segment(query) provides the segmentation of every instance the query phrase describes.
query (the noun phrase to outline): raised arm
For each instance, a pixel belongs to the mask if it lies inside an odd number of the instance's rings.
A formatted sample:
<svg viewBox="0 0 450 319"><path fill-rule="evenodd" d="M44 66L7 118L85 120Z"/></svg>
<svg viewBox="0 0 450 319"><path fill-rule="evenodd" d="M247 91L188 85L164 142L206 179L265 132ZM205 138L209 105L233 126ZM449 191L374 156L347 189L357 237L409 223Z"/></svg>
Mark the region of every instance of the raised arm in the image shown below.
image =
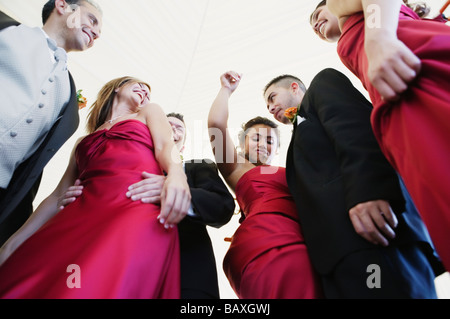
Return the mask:
<svg viewBox="0 0 450 319"><path fill-rule="evenodd" d="M381 13L381 17L384 23L394 23L396 26L398 19L398 13L402 4L402 0L327 0L327 6L331 13L332 13L340 19L347 17L360 12L364 12L367 18L367 15L376 14ZM374 10L380 10L377 12Z"/></svg>
<svg viewBox="0 0 450 319"><path fill-rule="evenodd" d="M75 183L78 171L75 158L75 149L81 139L77 141L77 142L72 152L68 166L61 180L53 192L42 202L25 223L22 227L17 230L0 249L0 265L25 241L39 229L43 225L60 211L60 199L64 196L67 189Z"/></svg>
<svg viewBox="0 0 450 319"><path fill-rule="evenodd" d="M409 83L415 79L421 68L421 61L406 45L397 38L397 32L399 17L399 13L403 2L400 0L328 0L327 5L330 11L339 18L341 27L346 20L350 15L363 11L365 19L365 50L369 64L368 75L371 82L385 100L390 101L397 100L403 92L407 90Z"/></svg>
<svg viewBox="0 0 450 319"><path fill-rule="evenodd" d="M228 129L229 105L229 99L231 95L238 87L241 77L238 73L230 71L224 74L220 77L221 87L210 109L208 117L208 129L213 152L214 153L217 165L224 178L230 186L234 189L237 182L244 172L241 164L245 164L245 159L238 154Z"/></svg>
<svg viewBox="0 0 450 319"><path fill-rule="evenodd" d="M167 228L180 222L186 215L190 205L191 197L179 152L174 143L172 137L172 130L165 114L160 106L154 103L148 103L142 110L153 139L156 160L157 160L162 170L167 174L161 194L161 212L158 218L163 225Z"/></svg>
<svg viewBox="0 0 450 319"><path fill-rule="evenodd" d="M326 4L329 10L336 16L340 19L340 18L347 17L353 14L363 11L363 0L327 0Z"/></svg>

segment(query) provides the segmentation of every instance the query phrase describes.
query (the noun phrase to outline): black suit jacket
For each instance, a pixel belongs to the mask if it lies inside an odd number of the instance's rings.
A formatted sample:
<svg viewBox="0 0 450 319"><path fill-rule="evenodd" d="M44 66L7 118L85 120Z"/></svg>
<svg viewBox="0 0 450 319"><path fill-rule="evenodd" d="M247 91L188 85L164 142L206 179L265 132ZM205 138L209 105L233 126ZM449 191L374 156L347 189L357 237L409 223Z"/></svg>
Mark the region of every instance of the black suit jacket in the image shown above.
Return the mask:
<svg viewBox="0 0 450 319"><path fill-rule="evenodd" d="M66 107L61 111L58 118L37 151L25 162L20 165L16 170L8 187L0 196L0 246L25 222L33 210L32 203L37 192L44 167L67 140L71 137L78 127L79 123L78 105L76 95L76 88L71 75L69 74L71 89L71 96L70 101ZM9 26L20 24L0 11L0 30Z"/></svg>
<svg viewBox="0 0 450 319"><path fill-rule="evenodd" d="M383 199L389 201L399 220L396 239L391 241L391 245L416 241L427 241L426 234L408 225L403 216L405 202L401 190L397 174L384 157L373 134L370 123L372 106L362 94L354 87L346 76L334 69L326 69L319 73L313 80L301 104L299 115L306 119L298 125L294 124L294 130L287 158L287 181L296 203L302 227L313 265L322 274L328 274L343 256L359 250L375 247L357 234L349 217L349 210L360 202ZM415 220L419 216L410 216Z"/></svg>
<svg viewBox="0 0 450 319"><path fill-rule="evenodd" d="M183 299L206 298L219 298L219 293L216 264L212 244L205 225L216 227L220 227L229 222L233 214L235 207L234 199L218 173L216 165L211 162L209 163L204 160L192 160L185 163L185 170L192 197L192 204L196 217L187 217L178 225L180 242L181 266L181 296Z"/></svg>
<svg viewBox="0 0 450 319"><path fill-rule="evenodd" d="M19 25L20 23L4 13L5 12L0 11L0 30L1 30L7 27L15 25Z"/></svg>

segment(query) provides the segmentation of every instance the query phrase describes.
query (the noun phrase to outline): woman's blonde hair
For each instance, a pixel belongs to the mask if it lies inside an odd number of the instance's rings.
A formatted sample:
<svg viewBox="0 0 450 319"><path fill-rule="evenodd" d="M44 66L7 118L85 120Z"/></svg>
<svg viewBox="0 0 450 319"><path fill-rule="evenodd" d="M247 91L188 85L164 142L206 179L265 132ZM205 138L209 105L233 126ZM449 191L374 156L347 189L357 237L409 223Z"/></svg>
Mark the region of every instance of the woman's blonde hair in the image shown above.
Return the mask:
<svg viewBox="0 0 450 319"><path fill-rule="evenodd" d="M151 93L151 88L149 84L143 82L136 78L128 76L112 79L106 84L103 87L99 92L97 96L97 100L92 104L91 109L88 116L87 123L87 130L89 134L95 132L100 126L106 122L106 120L110 114L113 104L114 99L116 95L116 90L127 84L141 83L147 86Z"/></svg>

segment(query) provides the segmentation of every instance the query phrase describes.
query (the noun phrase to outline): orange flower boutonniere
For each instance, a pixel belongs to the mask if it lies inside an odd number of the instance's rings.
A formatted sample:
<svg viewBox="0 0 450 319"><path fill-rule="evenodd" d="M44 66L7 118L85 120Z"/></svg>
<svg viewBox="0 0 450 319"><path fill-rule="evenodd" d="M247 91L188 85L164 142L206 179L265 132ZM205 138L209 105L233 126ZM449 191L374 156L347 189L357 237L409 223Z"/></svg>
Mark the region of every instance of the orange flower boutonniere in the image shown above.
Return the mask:
<svg viewBox="0 0 450 319"><path fill-rule="evenodd" d="M77 100L79 109L81 109L85 107L86 107L87 103L87 99L81 94L82 90L78 90L77 93Z"/></svg>
<svg viewBox="0 0 450 319"><path fill-rule="evenodd" d="M287 109L286 108L284 115L286 117L293 123L295 122L298 112L298 107L291 107Z"/></svg>

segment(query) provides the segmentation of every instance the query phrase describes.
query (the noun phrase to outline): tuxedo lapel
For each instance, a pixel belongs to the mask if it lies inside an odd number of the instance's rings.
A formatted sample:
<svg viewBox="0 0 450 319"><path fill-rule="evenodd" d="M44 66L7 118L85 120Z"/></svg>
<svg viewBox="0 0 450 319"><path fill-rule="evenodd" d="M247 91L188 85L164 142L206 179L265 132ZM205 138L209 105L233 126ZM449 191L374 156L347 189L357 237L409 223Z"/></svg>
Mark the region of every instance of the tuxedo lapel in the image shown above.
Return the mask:
<svg viewBox="0 0 450 319"><path fill-rule="evenodd" d="M299 132L298 127L300 123L297 123L298 119L297 120L293 125L293 127L290 144L288 150L286 165L286 172L289 176L290 173L287 171L294 171L294 159L293 161L294 153L294 149L295 139L300 137L297 136L298 132ZM299 111L297 116L300 116L303 120L303 121L307 119L307 116L304 107L300 107Z"/></svg>
<svg viewBox="0 0 450 319"><path fill-rule="evenodd" d="M296 194L297 190L295 179L295 173L294 152L294 148L297 129L297 125L294 124L290 143L288 149L286 160L286 178L288 186L290 191L293 195Z"/></svg>

